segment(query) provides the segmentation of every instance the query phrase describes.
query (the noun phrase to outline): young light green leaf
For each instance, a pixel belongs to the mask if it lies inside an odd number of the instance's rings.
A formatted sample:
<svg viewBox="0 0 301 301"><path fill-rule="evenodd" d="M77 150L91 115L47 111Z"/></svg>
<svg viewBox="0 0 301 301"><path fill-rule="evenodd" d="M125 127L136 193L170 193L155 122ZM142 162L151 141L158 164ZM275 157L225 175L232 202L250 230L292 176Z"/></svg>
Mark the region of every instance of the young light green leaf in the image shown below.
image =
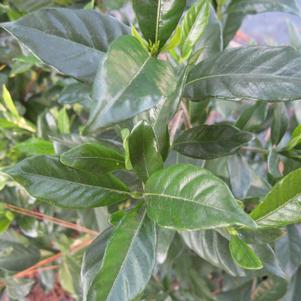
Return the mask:
<svg viewBox="0 0 301 301"><path fill-rule="evenodd" d="M263 265L260 259L256 254L252 248L242 240L238 238L238 236L234 235L236 236L232 236L229 245L230 250L232 258L236 261L235 262L243 268L248 269L255 270L263 268Z"/></svg>
<svg viewBox="0 0 301 301"><path fill-rule="evenodd" d="M76 10L60 8L47 8L32 13L14 22L0 24L2 27L16 37L19 41L23 43L37 56L44 62L63 73L85 81L92 81L95 76L99 62L103 57L108 48L109 43L120 36L129 33L129 28L110 16L106 16L95 11L91 10Z"/></svg>
<svg viewBox="0 0 301 301"><path fill-rule="evenodd" d="M267 195L263 198L258 206L251 212L251 216L260 226L269 227L280 227L295 223L301 222L301 188L300 184L301 174L301 168L293 171L277 183Z"/></svg>
<svg viewBox="0 0 301 301"><path fill-rule="evenodd" d="M208 160L230 155L239 150L239 148L253 139L253 135L247 132L241 131L233 126L226 124L216 124L214 125L203 125L186 130L179 135L174 142L173 147L176 151L184 155L195 158Z"/></svg>
<svg viewBox="0 0 301 301"><path fill-rule="evenodd" d="M91 285L84 290L84 300L104 300L108 301L123 300L131 300L142 292L150 278L155 262L156 230L153 222L149 220L145 213L145 209L140 206L132 210L125 216L114 230L111 237L107 241L104 251L97 248L93 253L89 249L86 254L83 265L83 281L86 282L85 275L89 274ZM98 257L97 253L102 253L101 264L91 267L90 272L86 266L86 262L92 259L96 256Z"/></svg>
<svg viewBox="0 0 301 301"><path fill-rule="evenodd" d="M63 108L59 111L57 120L58 122L58 129L59 129L61 134L69 134L70 132L70 122L69 117L65 108Z"/></svg>
<svg viewBox="0 0 301 301"><path fill-rule="evenodd" d="M180 230L190 230L207 229L219 227L226 227L232 225L243 225L249 227L257 227L254 222L239 206L226 184L207 170L188 164L178 164L159 171L153 174L146 183L144 197L147 203L147 213L155 222L164 227Z"/></svg>
<svg viewBox="0 0 301 301"><path fill-rule="evenodd" d="M154 106L171 94L175 89L176 81L172 67L166 62L161 61L151 57L135 37L127 37L122 37L113 42L99 70L94 83L94 88L93 97L96 103L91 113L87 128L87 131L94 132L101 128L107 127L130 118Z"/></svg>
<svg viewBox="0 0 301 301"><path fill-rule="evenodd" d="M14 147L13 149L18 151L27 155L53 155L55 154L53 144L49 141L38 138L33 137L23 142L17 143Z"/></svg>
<svg viewBox="0 0 301 301"><path fill-rule="evenodd" d="M5 85L3 85L2 90L2 98L6 107L12 114L15 118L19 119L20 117L20 116L8 90L7 89Z"/></svg>
<svg viewBox="0 0 301 301"><path fill-rule="evenodd" d="M213 97L214 98L229 100L239 100L245 98L266 101L289 101L301 99L301 81L300 77L301 71L301 60L300 53L294 49L289 47L250 47L229 49L200 63L193 68L188 77L186 86L190 95L189 89L193 89L194 93L194 100L198 101L204 99Z"/></svg>
<svg viewBox="0 0 301 301"><path fill-rule="evenodd" d="M110 205L127 199L129 195L127 186L115 177L108 174L94 173L79 171L63 165L57 157L41 156L35 156L22 161L15 166L4 169L3 172L11 176L16 181L22 185L32 196L48 202L60 207L69 208L90 208Z"/></svg>
<svg viewBox="0 0 301 301"><path fill-rule="evenodd" d="M187 60L190 56L194 49L194 47L204 33L209 21L210 13L210 2L207 0L200 0L189 9L181 22L179 26L180 26L182 34L182 38L180 46L181 56L181 60Z"/></svg>
<svg viewBox="0 0 301 301"><path fill-rule="evenodd" d="M125 168L124 156L120 152L113 148L100 143L84 143L73 148L63 153L60 157L60 159L63 164L76 169L95 173L96 174L103 172L109 172L111 171Z"/></svg>
<svg viewBox="0 0 301 301"><path fill-rule="evenodd" d="M144 121L140 121L134 128L131 133L129 137L129 148L130 160L132 165L134 169L144 182L151 176L154 172L163 168L163 161L158 148L156 138L153 130L151 126Z"/></svg>
<svg viewBox="0 0 301 301"><path fill-rule="evenodd" d="M186 0L180 0L182 1L174 0L133 0L133 6L138 20L139 26L143 34L145 39L152 42L153 44L160 43L159 47L162 48L166 42L169 38L176 27L181 16L185 8Z"/></svg>

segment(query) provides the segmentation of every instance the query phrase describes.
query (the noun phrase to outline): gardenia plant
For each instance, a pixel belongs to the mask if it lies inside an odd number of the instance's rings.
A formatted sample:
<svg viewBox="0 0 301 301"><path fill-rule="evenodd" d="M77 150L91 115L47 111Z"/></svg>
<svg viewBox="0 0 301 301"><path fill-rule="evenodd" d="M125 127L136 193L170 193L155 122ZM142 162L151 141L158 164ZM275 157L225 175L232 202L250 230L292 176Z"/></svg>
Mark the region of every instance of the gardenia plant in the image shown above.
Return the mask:
<svg viewBox="0 0 301 301"><path fill-rule="evenodd" d="M101 301L151 300L144 291L152 275L156 275L159 265L165 261L169 247L181 240L201 258L232 276L242 277L259 288L251 300L279 300L287 291L287 279L274 253L274 241L287 234L284 227L301 222L301 164L288 171L279 169L280 158L294 158L295 163L300 160L301 128L297 126L285 143L279 144L288 129L287 107L301 99L301 55L299 50L289 47L250 46L235 48L228 47L245 15L273 10L300 15L295 1L207 0L192 1L176 0L132 0L132 6L137 19L130 27L111 16L92 10L57 8L49 8L38 10L16 21L0 24L3 28L15 37L40 60L63 74L81 81L91 90L92 102L89 107L89 115L75 131L84 142L53 155L37 155L1 170L25 188L30 195L39 200L61 208L82 210L99 207L108 207L110 214L110 227L100 234L85 251L81 271L82 300ZM236 119L216 118L208 122L207 110L209 105L226 106L232 102L241 104L240 114ZM152 300L214 300L214 295L203 293L177 299L176 293L159 294ZM257 117L268 110L271 117L267 126ZM271 138L264 139L259 130L265 127L271 127ZM259 179L267 162L269 181ZM252 171L247 162L257 164L259 173ZM264 299L270 292L279 293L274 299ZM264 281L268 278L268 290ZM279 291L284 282L286 288Z"/></svg>

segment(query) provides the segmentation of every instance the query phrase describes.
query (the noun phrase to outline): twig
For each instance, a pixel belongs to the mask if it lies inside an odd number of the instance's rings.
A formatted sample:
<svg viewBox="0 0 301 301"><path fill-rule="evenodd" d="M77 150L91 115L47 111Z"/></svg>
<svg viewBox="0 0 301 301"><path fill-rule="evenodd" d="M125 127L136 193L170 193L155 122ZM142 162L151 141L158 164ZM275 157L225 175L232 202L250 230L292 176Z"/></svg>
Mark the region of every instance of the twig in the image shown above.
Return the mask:
<svg viewBox="0 0 301 301"><path fill-rule="evenodd" d="M46 215L42 213L34 211L8 204L5 204L6 209L19 214L36 218L40 220L47 221L48 221L66 228L72 229L79 232L86 233L93 236L97 236L99 233L83 226L68 222L51 216Z"/></svg>
<svg viewBox="0 0 301 301"><path fill-rule="evenodd" d="M183 120L183 117L182 119L184 113L183 110L181 110L177 112L172 120L171 119L170 126L170 143L172 144L174 140L176 133L178 129L181 125Z"/></svg>
<svg viewBox="0 0 301 301"><path fill-rule="evenodd" d="M262 148L256 147L242 147L241 149L245 151L256 152L267 154L268 154L268 150Z"/></svg>

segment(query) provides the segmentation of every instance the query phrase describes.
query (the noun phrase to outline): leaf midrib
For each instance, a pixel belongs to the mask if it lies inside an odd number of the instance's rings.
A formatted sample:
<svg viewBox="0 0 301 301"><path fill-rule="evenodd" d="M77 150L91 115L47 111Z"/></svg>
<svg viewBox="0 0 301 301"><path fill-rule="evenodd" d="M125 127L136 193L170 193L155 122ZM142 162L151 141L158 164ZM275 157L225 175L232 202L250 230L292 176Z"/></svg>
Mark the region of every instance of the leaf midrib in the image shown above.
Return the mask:
<svg viewBox="0 0 301 301"><path fill-rule="evenodd" d="M146 215L146 211L144 211L143 216L142 216L138 226L133 236L132 235L132 239L128 248L128 251L125 256L123 260L119 270L117 271L116 276L113 282L110 290L107 296L107 298L109 298L113 291L116 285L117 281L118 278L119 280L119 276L129 256L129 255L137 236L139 235L140 231L141 228ZM105 259L105 255L106 255L105 253L104 257Z"/></svg>
<svg viewBox="0 0 301 301"><path fill-rule="evenodd" d="M153 196L166 198L180 200L186 202L194 203L202 207L206 207L223 212L230 212L231 214L234 212L230 211L227 211L217 207L206 204L203 204L199 202L182 197L179 197L170 195L154 193L144 193L143 196Z"/></svg>
<svg viewBox="0 0 301 301"><path fill-rule="evenodd" d="M250 75L250 73L227 73L223 74L214 74L197 78L186 83L186 86L193 84L196 82L205 80L210 79L227 77L231 77L242 78L242 77L246 78L255 77L256 79L275 78L280 80L281 79L282 80L286 78L290 80L294 80L299 81L301 82L301 77L289 76L280 75L266 74L261 73L259 74L254 73Z"/></svg>
<svg viewBox="0 0 301 301"><path fill-rule="evenodd" d="M53 181L57 181L70 183L74 185L79 185L87 187L97 188L101 188L102 189L110 192L114 192L118 194L126 194L130 196L130 193L127 191L118 190L105 187L101 186L97 186L83 183L78 182L74 182L70 180L68 180L64 178L53 178L55 177L48 176L41 174L35 174L27 172L22 172L24 173L31 177L37 177L41 176L45 178L51 179ZM30 186L32 186L31 184Z"/></svg>

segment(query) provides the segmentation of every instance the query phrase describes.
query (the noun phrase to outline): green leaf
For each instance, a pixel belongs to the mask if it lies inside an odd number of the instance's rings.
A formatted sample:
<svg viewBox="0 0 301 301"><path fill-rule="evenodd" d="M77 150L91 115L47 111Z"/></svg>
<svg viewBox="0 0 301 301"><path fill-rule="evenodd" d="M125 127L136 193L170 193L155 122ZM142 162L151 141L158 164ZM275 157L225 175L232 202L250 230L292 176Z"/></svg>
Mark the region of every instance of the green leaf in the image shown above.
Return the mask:
<svg viewBox="0 0 301 301"><path fill-rule="evenodd" d="M150 56L137 39L130 37L122 37L113 42L99 70L94 83L94 88L93 97L96 103L91 113L87 128L88 131L96 131L101 128L107 127L130 118L154 106L171 94L175 89L176 81L172 67L166 62L160 61Z"/></svg>
<svg viewBox="0 0 301 301"><path fill-rule="evenodd" d="M164 227L180 230L190 230L207 229L238 224L250 227L256 226L254 222L239 206L226 184L207 170L188 164L178 164L157 172L152 175L146 183L144 196L147 203L147 210L148 214L155 222Z"/></svg>
<svg viewBox="0 0 301 301"><path fill-rule="evenodd" d="M229 179L231 186L231 190L236 198L240 199L244 199L246 197L251 185L252 178L251 174L250 169L247 162L244 157L243 157L238 154L230 157L227 162L227 167L229 175Z"/></svg>
<svg viewBox="0 0 301 301"><path fill-rule="evenodd" d="M173 147L174 149L184 155L199 159L214 159L232 154L239 150L239 148L253 139L253 135L250 133L242 131L228 124L217 124L213 125L203 125L186 130L179 135L174 142Z"/></svg>
<svg viewBox="0 0 301 301"><path fill-rule="evenodd" d="M157 143L154 132L151 126L144 121L140 121L134 128L131 133L129 137L129 148L130 160L133 167L136 172L141 178L145 182L154 172L163 168L163 161L158 149Z"/></svg>
<svg viewBox="0 0 301 301"><path fill-rule="evenodd" d="M169 122L176 112L178 108L185 85L186 80L188 71L188 68L178 70L177 83L175 90L171 95L164 99L157 105L153 108L143 114L142 114L141 118L147 120L152 126L154 130L155 134L162 157L165 160L168 154L170 146L168 126Z"/></svg>
<svg viewBox="0 0 301 301"><path fill-rule="evenodd" d="M256 288L253 292L253 296L252 300L257 301L269 301L282 300L284 299L280 299L286 294L288 284L287 281L281 278L275 277L269 277L269 278L261 282Z"/></svg>
<svg viewBox="0 0 301 301"><path fill-rule="evenodd" d="M58 8L48 8L34 12L15 22L6 23L2 23L1 26L13 35L33 52L38 57L44 62L63 73L85 81L92 81L96 74L98 63L103 57L108 48L109 43L119 36L130 33L128 27L122 24L112 17L103 15L91 10L77 10Z"/></svg>
<svg viewBox="0 0 301 301"><path fill-rule="evenodd" d="M287 235L282 238L276 242L275 250L278 258L283 269L288 277L290 278L296 273L298 269L301 265L301 234L300 227L296 225L291 225L287 227Z"/></svg>
<svg viewBox="0 0 301 301"><path fill-rule="evenodd" d="M252 211L251 215L256 221L260 226L269 227L279 227L295 223L301 222L301 197L300 199L301 189L300 183L301 175L301 169L297 169L289 174L276 184L268 194L262 199L260 204Z"/></svg>
<svg viewBox="0 0 301 301"><path fill-rule="evenodd" d="M63 165L57 157L41 156L36 156L23 160L15 166L2 170L12 177L16 181L20 183L31 195L42 200L47 201L57 206L67 208L90 208L110 205L127 199L129 195L126 185L112 175L99 173L95 174L89 172L79 171Z"/></svg>
<svg viewBox="0 0 301 301"><path fill-rule="evenodd" d="M236 32L239 28L245 16L252 14L255 14L269 12L282 12L296 15L300 17L300 11L296 0L236 0L232 0L227 10L227 17L224 26L224 35L225 47L231 41Z"/></svg>
<svg viewBox="0 0 301 301"><path fill-rule="evenodd" d="M283 301L299 301L301 293L301 285L300 287L301 279L301 268L299 268L299 269L292 279L290 281L288 285L287 292L283 298Z"/></svg>
<svg viewBox="0 0 301 301"><path fill-rule="evenodd" d="M6 107L12 114L15 118L19 119L20 117L16 107L12 99L10 94L5 85L3 85L2 90L2 98L4 103Z"/></svg>
<svg viewBox="0 0 301 301"><path fill-rule="evenodd" d="M266 101L286 101L297 100L301 98L301 81L300 77L301 71L301 60L300 53L294 49L289 47L247 47L241 48L229 49L200 63L193 68L190 73L187 80L187 89L194 89L194 94L195 100L210 98L216 98L228 100L239 100L245 98Z"/></svg>
<svg viewBox="0 0 301 301"><path fill-rule="evenodd" d="M213 265L220 268L224 270L229 274L233 276L237 276L242 277L246 276L245 271L236 264L233 260L230 253L228 240L221 235L217 232L213 230L206 230L202 231L193 231L181 232L181 235L185 242L187 246L195 252L199 256Z"/></svg>
<svg viewBox="0 0 301 301"><path fill-rule="evenodd" d="M151 276L155 261L156 234L155 225L147 217L144 209L139 206L132 210L125 216L114 230L111 236L106 243L104 252L104 244L102 240L95 242L87 251L83 261L82 278L84 283L84 300L105 300L109 301L122 300L131 300L141 293L144 289ZM96 265L91 265L93 260ZM95 262L95 257L99 259Z"/></svg>
<svg viewBox="0 0 301 301"><path fill-rule="evenodd" d="M156 259L159 264L163 264L167 258L168 252L176 233L176 231L160 227L157 227L157 236L156 255Z"/></svg>
<svg viewBox="0 0 301 301"><path fill-rule="evenodd" d="M59 111L57 120L58 122L58 128L61 134L69 134L70 132L70 122L69 117L65 108L63 108Z"/></svg>
<svg viewBox="0 0 301 301"><path fill-rule="evenodd" d="M111 171L125 168L124 156L120 152L113 148L100 143L84 143L69 150L61 155L60 159L63 164L73 168L79 170L90 172L97 174L103 172L109 172Z"/></svg>
<svg viewBox="0 0 301 301"><path fill-rule="evenodd" d="M229 245L230 250L232 258L234 259L236 263L240 265L242 268L255 270L264 268L263 267L262 262L251 247L247 245L244 241L240 239L235 235L236 236L232 236Z"/></svg>
<svg viewBox="0 0 301 301"><path fill-rule="evenodd" d="M160 41L160 47L161 49L169 38L176 27L181 16L185 8L186 0L180 0L182 1L174 0L133 0L133 7L136 14L139 25L144 37L148 41L150 41L154 44Z"/></svg>
<svg viewBox="0 0 301 301"><path fill-rule="evenodd" d="M40 252L36 247L32 245L28 246L19 242L15 241L9 237L9 233L5 233L0 236L0 269L3 269L14 272L21 271L35 264L40 258Z"/></svg>
<svg viewBox="0 0 301 301"><path fill-rule="evenodd" d="M282 138L285 134L288 128L288 125L289 119L286 107L284 103L280 103L275 105L273 112L273 116L271 130L271 139L273 144L276 145L280 142Z"/></svg>
<svg viewBox="0 0 301 301"><path fill-rule="evenodd" d="M208 23L205 29L203 34L200 38L195 47L194 53L191 60L198 62L207 58L215 55L223 50L223 42L222 27L220 21L219 21L215 11L211 4L210 5L209 18Z"/></svg>
<svg viewBox="0 0 301 301"><path fill-rule="evenodd" d="M182 38L180 46L179 46L181 54L181 58L184 60L188 59L193 51L195 46L201 37L204 33L209 21L210 13L210 4L208 0L200 0L188 10L184 17L179 26L180 26L182 34Z"/></svg>
<svg viewBox="0 0 301 301"><path fill-rule="evenodd" d="M54 148L52 143L48 141L39 138L35 138L33 137L23 142L19 143L16 144L13 149L18 151L27 155L54 155Z"/></svg>
<svg viewBox="0 0 301 301"><path fill-rule="evenodd" d="M263 130L264 123L267 117L268 113L268 104L264 102L258 101L253 105L244 110L235 124L235 126L242 130L244 130L254 132L259 132Z"/></svg>

